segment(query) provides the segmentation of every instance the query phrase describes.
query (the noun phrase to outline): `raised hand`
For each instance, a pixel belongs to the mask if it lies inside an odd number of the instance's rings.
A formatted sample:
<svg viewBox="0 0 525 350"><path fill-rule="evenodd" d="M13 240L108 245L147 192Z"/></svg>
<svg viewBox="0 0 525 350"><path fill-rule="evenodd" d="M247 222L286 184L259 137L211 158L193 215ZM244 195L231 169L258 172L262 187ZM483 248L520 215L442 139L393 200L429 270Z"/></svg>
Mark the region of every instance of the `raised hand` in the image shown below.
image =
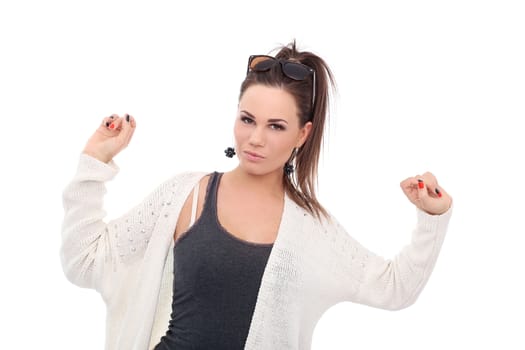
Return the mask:
<svg viewBox="0 0 525 350"><path fill-rule="evenodd" d="M135 119L128 114L123 117L114 114L104 119L99 127L89 139L82 153L84 153L96 158L103 162L107 163L112 160L114 156L127 147L132 137L136 127Z"/></svg>
<svg viewBox="0 0 525 350"><path fill-rule="evenodd" d="M452 199L443 188L439 186L436 178L431 172L427 172L422 175L418 175L414 177L410 177L401 182L400 185L403 191L411 203L420 209L432 215L440 215L446 212L450 207L452 203Z"/></svg>

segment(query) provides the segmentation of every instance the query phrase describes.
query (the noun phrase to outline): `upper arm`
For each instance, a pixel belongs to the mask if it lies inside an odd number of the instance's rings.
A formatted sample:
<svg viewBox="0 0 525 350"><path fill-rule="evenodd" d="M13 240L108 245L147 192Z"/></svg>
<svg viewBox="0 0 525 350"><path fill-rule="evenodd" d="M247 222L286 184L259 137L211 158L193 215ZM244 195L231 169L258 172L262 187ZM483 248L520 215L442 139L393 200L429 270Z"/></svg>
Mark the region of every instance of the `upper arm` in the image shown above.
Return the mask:
<svg viewBox="0 0 525 350"><path fill-rule="evenodd" d="M66 276L71 282L79 286L98 290L104 296L116 282L116 276L113 272L119 271L120 266L132 264L143 257L154 229L162 210L171 202L172 208L182 203L175 204L177 192L184 190L190 173L181 174L166 181L156 188L140 203L120 217L110 221L104 221L106 214L103 208L103 198L106 191L105 182L111 179L116 173L116 167L95 160L87 156L81 156L77 174L63 192L64 218L62 224L62 241L60 249L60 255L63 269Z"/></svg>
<svg viewBox="0 0 525 350"><path fill-rule="evenodd" d="M185 202L182 208L176 227L174 235L174 241L178 242L179 239L183 237L185 233L189 230L191 221L191 217L193 202L195 187L187 197ZM208 175L202 178L199 183L199 190L195 220L195 223L201 215L205 200L206 195L206 191L210 176Z"/></svg>
<svg viewBox="0 0 525 350"><path fill-rule="evenodd" d="M412 234L411 242L404 247L393 259L385 259L370 251L355 240L337 223L337 229L339 258L345 271L345 283L347 300L389 310L398 310L411 305L416 300L429 278L438 256L446 232L449 216L433 216L418 211L418 222Z"/></svg>

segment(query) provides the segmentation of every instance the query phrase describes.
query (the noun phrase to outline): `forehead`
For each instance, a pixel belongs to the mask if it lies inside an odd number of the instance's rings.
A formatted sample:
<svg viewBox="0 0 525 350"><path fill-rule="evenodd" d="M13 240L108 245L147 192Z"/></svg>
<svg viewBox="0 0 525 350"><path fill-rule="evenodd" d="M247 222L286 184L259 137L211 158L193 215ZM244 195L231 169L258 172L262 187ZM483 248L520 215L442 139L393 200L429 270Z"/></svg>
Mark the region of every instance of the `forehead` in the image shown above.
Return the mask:
<svg viewBox="0 0 525 350"><path fill-rule="evenodd" d="M295 99L290 93L280 88L267 86L258 84L260 85L253 85L246 89L239 102L239 110L246 110L257 118L271 119L272 118L280 118L289 121L298 120L298 111Z"/></svg>

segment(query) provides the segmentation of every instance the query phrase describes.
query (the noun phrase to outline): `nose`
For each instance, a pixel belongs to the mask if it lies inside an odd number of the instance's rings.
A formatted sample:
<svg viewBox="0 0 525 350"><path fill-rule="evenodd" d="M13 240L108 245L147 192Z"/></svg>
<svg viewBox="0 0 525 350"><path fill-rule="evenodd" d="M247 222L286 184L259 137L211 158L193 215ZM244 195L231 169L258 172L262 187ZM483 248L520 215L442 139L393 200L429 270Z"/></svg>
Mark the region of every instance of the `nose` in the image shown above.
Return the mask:
<svg viewBox="0 0 525 350"><path fill-rule="evenodd" d="M264 129L261 127L254 127L252 131L249 138L249 144L252 146L256 147L260 147L264 146L265 142Z"/></svg>

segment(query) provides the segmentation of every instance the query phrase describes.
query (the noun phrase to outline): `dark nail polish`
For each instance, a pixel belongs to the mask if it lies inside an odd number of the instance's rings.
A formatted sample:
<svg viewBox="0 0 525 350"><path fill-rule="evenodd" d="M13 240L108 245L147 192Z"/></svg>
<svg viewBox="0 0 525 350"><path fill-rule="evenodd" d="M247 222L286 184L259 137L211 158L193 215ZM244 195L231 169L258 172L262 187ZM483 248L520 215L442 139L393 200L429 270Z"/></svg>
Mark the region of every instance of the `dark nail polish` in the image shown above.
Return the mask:
<svg viewBox="0 0 525 350"><path fill-rule="evenodd" d="M106 122L106 127L109 127L110 123L108 122Z"/></svg>
<svg viewBox="0 0 525 350"><path fill-rule="evenodd" d="M436 188L435 191L438 196L438 197L442 197L442 193L440 192L438 188Z"/></svg>
<svg viewBox="0 0 525 350"><path fill-rule="evenodd" d="M130 121L130 117L129 114L126 114L126 121L129 122Z"/></svg>
<svg viewBox="0 0 525 350"><path fill-rule="evenodd" d="M112 115L108 118L114 119L114 116Z"/></svg>

